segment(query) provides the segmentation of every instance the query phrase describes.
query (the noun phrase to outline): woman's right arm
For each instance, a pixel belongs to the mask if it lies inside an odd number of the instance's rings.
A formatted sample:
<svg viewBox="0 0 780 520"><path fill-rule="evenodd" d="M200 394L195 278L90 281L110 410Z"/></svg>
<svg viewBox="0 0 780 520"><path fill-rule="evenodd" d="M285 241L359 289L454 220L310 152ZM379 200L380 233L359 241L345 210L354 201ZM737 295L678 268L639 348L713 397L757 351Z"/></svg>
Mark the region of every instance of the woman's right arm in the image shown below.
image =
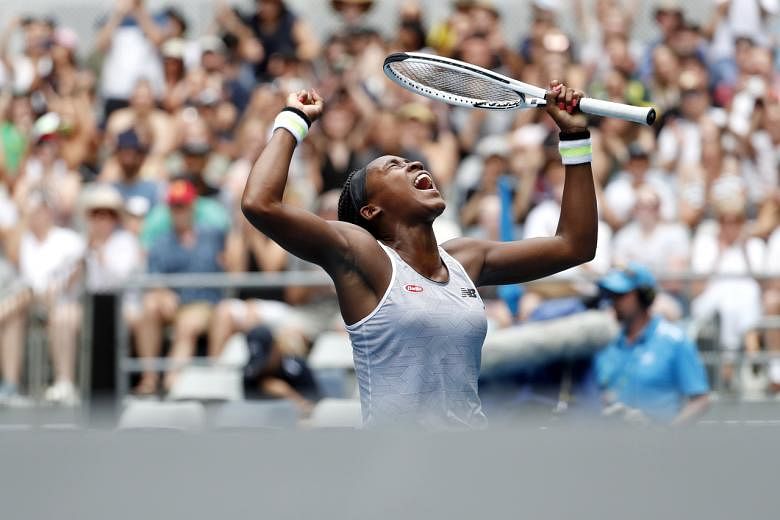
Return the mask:
<svg viewBox="0 0 780 520"><path fill-rule="evenodd" d="M296 138L285 129L277 129L254 166L247 181L241 204L242 211L251 224L292 254L310 262L320 265L330 272L340 266L355 264L355 255L361 248L355 246L373 239L367 231L348 223L327 221L308 211L282 203L292 155L296 145ZM316 92L301 91L288 97L287 106L296 108L306 114L312 122L321 115L323 108L322 100Z"/></svg>

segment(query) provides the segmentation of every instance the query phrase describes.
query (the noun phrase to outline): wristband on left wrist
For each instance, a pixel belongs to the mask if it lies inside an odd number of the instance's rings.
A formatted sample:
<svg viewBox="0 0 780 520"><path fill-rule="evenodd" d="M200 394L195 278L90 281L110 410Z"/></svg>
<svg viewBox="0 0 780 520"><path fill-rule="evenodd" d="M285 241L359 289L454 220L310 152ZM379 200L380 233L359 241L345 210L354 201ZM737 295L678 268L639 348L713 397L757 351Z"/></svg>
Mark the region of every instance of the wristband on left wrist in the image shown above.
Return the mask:
<svg viewBox="0 0 780 520"><path fill-rule="evenodd" d="M304 140L307 135L312 122L305 113L298 109L293 107L285 107L277 116L274 121L273 132L280 128L284 129L293 135L298 145Z"/></svg>

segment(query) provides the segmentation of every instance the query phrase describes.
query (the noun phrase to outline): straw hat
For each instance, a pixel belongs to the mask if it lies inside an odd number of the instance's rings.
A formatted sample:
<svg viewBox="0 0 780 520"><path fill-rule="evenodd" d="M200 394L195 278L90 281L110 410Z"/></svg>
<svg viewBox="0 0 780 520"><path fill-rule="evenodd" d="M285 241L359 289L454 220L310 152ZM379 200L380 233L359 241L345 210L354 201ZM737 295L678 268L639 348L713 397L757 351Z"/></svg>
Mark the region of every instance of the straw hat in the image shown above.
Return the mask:
<svg viewBox="0 0 780 520"><path fill-rule="evenodd" d="M100 209L112 210L118 214L123 209L124 205L123 198L117 189L110 185L106 184L98 184L86 188L82 196L82 206L85 212L88 212Z"/></svg>

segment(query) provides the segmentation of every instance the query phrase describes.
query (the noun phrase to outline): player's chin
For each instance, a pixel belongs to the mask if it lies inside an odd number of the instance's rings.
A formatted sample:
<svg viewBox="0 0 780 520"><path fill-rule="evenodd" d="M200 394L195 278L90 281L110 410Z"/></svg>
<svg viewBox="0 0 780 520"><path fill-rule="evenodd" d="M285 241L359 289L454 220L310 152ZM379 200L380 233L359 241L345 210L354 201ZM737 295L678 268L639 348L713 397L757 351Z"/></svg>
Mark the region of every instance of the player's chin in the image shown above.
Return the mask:
<svg viewBox="0 0 780 520"><path fill-rule="evenodd" d="M432 200L425 201L425 205L431 215L435 218L442 214L446 208L446 203L441 195L437 194L437 196L430 199Z"/></svg>

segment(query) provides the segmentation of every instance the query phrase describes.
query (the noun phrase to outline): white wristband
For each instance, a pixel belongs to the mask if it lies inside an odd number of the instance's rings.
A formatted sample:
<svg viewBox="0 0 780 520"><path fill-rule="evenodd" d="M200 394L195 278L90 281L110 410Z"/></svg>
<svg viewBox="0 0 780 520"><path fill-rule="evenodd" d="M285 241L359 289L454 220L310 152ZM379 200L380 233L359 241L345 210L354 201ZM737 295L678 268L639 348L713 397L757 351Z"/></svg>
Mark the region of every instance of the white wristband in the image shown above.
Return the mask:
<svg viewBox="0 0 780 520"><path fill-rule="evenodd" d="M278 114L274 121L273 132L274 132L279 128L283 128L292 134L295 138L298 145L302 142L308 133L309 127L309 123L299 114L290 110L284 110Z"/></svg>
<svg viewBox="0 0 780 520"><path fill-rule="evenodd" d="M559 151L564 165L572 165L588 163L592 161L592 146L590 138L583 138L585 139L569 140L562 140L559 144Z"/></svg>

